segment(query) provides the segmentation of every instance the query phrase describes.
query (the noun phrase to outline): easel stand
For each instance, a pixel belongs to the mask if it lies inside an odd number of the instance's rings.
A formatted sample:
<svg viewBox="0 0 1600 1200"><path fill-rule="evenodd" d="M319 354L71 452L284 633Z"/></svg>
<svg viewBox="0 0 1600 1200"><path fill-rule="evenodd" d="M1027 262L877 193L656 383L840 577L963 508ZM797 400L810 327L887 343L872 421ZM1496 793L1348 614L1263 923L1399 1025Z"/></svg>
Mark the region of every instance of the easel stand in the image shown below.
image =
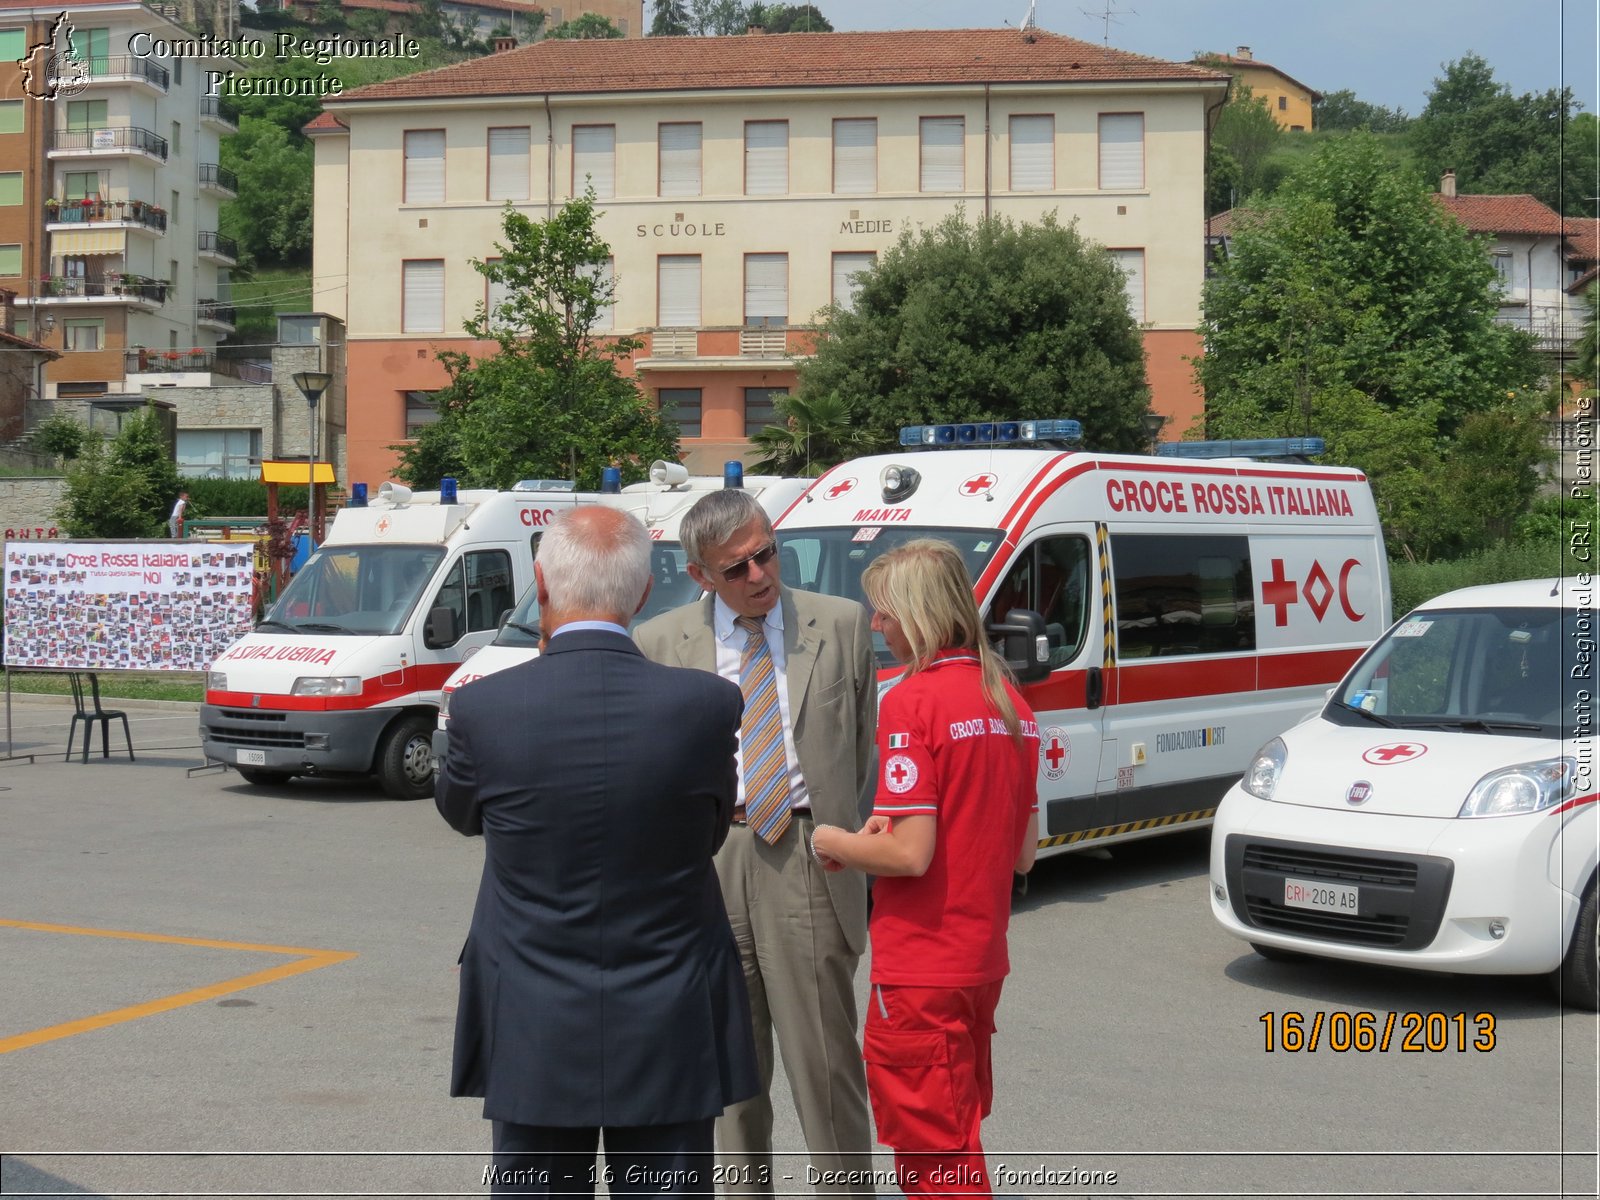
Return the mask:
<svg viewBox="0 0 1600 1200"><path fill-rule="evenodd" d="M5 754L0 759L0 763L21 762L33 763L36 755L30 754L17 755L13 751L11 700L12 692L9 664L4 667L5 679Z"/></svg>

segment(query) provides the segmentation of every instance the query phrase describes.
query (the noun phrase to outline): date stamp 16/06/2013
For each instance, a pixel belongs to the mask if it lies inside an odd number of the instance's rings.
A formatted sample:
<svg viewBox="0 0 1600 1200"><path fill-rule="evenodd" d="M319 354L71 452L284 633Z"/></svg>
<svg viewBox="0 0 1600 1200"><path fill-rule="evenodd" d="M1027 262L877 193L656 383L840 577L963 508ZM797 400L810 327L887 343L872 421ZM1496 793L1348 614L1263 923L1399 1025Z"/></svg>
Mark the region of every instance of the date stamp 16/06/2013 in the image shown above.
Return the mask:
<svg viewBox="0 0 1600 1200"><path fill-rule="evenodd" d="M1264 1012L1259 1019L1264 1028L1264 1052L1315 1052L1323 1049L1338 1053L1400 1052L1405 1053L1487 1053L1496 1049L1496 1017L1490 1012L1405 1011L1382 1014L1369 1011L1304 1013L1292 1010Z"/></svg>

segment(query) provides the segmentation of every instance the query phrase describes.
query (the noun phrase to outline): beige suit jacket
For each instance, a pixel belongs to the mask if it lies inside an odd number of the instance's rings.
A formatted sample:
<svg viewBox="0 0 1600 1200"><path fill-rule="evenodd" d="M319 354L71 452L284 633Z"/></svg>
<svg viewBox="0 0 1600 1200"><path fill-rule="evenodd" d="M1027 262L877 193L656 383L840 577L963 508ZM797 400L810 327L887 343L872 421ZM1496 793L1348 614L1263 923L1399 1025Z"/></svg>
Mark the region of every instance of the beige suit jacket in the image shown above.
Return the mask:
<svg viewBox="0 0 1600 1200"><path fill-rule="evenodd" d="M865 608L853 601L786 588L781 591L788 700L793 738L815 820L853 830L861 827L861 799L869 786L875 734L877 686L870 627ZM712 620L714 596L708 595L698 601L657 616L634 630L634 638L647 657L659 663L716 671L716 652ZM866 877L858 871L827 873L827 888L848 945L858 954L865 951L867 938Z"/></svg>

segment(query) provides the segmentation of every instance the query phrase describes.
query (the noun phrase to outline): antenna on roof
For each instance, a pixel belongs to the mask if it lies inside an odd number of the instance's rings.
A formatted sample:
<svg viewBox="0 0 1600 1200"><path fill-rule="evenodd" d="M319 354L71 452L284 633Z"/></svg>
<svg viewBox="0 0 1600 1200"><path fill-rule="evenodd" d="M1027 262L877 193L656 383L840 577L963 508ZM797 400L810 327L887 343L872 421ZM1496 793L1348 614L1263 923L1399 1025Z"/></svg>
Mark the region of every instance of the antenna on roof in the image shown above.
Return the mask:
<svg viewBox="0 0 1600 1200"><path fill-rule="evenodd" d="M1037 28L1036 15L1036 0L1030 0L1027 13L1020 26L1021 31L1026 31Z"/></svg>
<svg viewBox="0 0 1600 1200"><path fill-rule="evenodd" d="M1109 46L1109 35L1111 23L1122 24L1116 9L1115 0L1106 0L1106 8L1102 11L1080 10L1085 16L1103 22L1103 44ZM1129 15L1138 15L1136 10L1123 10Z"/></svg>

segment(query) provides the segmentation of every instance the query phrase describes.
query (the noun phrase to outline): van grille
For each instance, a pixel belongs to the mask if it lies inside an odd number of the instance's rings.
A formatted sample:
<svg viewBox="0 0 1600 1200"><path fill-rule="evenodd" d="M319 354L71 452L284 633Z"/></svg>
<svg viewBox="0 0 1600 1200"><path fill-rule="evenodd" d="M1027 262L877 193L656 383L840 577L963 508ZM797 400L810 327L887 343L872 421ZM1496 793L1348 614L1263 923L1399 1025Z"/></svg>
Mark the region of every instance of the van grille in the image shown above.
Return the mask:
<svg viewBox="0 0 1600 1200"><path fill-rule="evenodd" d="M287 718L286 714L255 710L238 710L222 709L218 722L207 726L206 732L210 740L221 745L249 748L303 749L305 744L304 732L282 728Z"/></svg>
<svg viewBox="0 0 1600 1200"><path fill-rule="evenodd" d="M1250 927L1322 941L1403 949L1422 949L1436 937L1448 899L1454 864L1448 859L1260 839L1234 834L1226 841L1225 862L1230 898L1237 918ZM1326 912L1287 906L1282 902L1286 877L1358 887L1360 905L1356 914Z"/></svg>

